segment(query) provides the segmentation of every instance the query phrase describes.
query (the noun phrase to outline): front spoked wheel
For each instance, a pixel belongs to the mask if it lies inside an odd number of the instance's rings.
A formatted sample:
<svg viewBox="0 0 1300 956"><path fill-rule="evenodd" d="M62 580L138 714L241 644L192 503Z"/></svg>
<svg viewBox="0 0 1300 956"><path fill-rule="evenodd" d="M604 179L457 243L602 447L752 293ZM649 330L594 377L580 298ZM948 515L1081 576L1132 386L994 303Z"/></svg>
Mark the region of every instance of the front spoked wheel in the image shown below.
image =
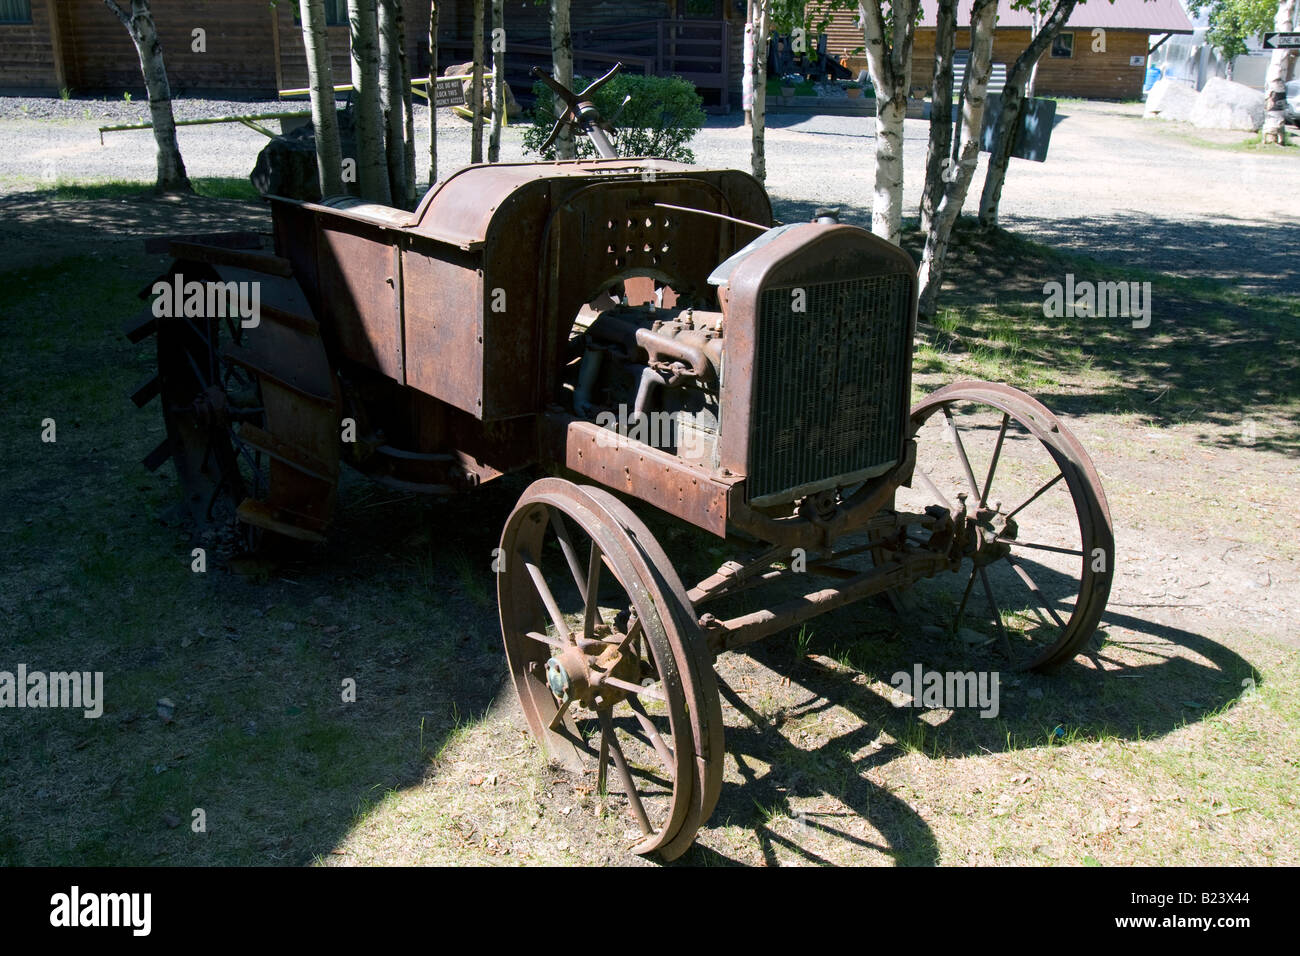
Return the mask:
<svg viewBox="0 0 1300 956"><path fill-rule="evenodd" d="M507 521L502 537L498 586L502 630L509 667L530 730L551 756L575 771L595 767L597 790L621 802L637 834L631 849L645 854L670 844L687 819L698 787L691 715L685 692L694 684L693 664L674 652L680 618L670 612L672 598L646 566L628 532L582 488L561 479L542 479L529 487Z"/></svg>
<svg viewBox="0 0 1300 956"><path fill-rule="evenodd" d="M980 606L987 612L990 635L1015 669L1047 671L1070 660L1092 639L1104 611L1113 578L1114 536L1105 496L1092 461L1070 430L1037 400L1007 385L964 381L938 390L913 408L911 422L919 454L911 488L900 490L899 506L918 511L937 502L965 522L963 590L956 612L955 629L963 620L975 624Z"/></svg>

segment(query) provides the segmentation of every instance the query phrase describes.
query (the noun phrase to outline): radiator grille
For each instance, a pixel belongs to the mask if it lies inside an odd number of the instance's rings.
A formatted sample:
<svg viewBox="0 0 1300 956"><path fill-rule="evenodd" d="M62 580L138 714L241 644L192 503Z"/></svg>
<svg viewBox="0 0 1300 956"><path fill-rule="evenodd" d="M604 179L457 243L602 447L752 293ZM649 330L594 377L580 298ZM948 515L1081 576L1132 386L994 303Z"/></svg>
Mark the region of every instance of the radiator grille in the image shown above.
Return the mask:
<svg viewBox="0 0 1300 956"><path fill-rule="evenodd" d="M750 501L808 493L814 486L831 487L841 478L859 480L863 472L880 471L897 460L901 447L912 343L908 335L911 307L911 276L899 274L802 286L803 302L799 302L799 290L785 288L764 289L758 307L748 487ZM802 303L806 311L794 311Z"/></svg>

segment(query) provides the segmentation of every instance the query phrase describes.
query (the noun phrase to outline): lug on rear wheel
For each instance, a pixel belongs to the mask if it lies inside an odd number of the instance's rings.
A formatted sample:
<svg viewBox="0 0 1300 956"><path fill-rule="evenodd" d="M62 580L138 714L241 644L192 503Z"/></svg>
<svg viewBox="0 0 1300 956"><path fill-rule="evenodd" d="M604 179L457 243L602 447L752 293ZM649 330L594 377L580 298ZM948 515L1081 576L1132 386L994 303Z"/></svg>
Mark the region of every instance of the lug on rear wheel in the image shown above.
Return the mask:
<svg viewBox="0 0 1300 956"><path fill-rule="evenodd" d="M548 478L536 482L527 490L508 519L502 535L498 579L499 606L508 665L530 730L551 756L572 771L593 773L596 791L623 807L635 852L675 856L689 844L701 820L705 794L696 740L709 738L703 723L711 711L702 694L702 676L688 646L677 598L620 519L616 502L566 481Z"/></svg>
<svg viewBox="0 0 1300 956"><path fill-rule="evenodd" d="M899 489L899 507L917 511L938 502L966 524L961 575L963 588L953 625L987 623L988 634L1016 669L1051 670L1073 658L1092 639L1106 606L1114 570L1114 541L1110 515L1098 475L1086 451L1067 427L1036 399L1006 385L965 381L939 389L913 408L911 423L919 450L911 489Z"/></svg>

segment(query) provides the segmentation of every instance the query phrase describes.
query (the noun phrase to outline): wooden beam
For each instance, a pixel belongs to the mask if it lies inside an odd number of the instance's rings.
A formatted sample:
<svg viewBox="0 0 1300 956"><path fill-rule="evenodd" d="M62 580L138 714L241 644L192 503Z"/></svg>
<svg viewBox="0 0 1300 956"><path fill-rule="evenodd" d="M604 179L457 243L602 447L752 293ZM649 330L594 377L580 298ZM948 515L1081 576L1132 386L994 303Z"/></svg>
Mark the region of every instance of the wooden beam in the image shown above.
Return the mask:
<svg viewBox="0 0 1300 956"><path fill-rule="evenodd" d="M1155 45L1150 47L1148 51L1148 56L1153 53L1162 45L1172 37L1173 33L1165 33L1161 39L1155 43Z"/></svg>

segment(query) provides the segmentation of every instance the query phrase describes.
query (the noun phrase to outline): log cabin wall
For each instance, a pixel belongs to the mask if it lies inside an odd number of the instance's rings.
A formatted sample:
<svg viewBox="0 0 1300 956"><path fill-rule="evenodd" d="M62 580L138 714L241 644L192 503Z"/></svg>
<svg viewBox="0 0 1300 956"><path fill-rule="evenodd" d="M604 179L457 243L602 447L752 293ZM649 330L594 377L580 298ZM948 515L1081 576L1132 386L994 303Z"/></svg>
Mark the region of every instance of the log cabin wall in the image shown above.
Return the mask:
<svg viewBox="0 0 1300 956"><path fill-rule="evenodd" d="M1073 53L1069 58L1052 57L1050 49L1040 58L1035 93L1039 96L1073 97L1119 100L1140 98L1144 80L1148 38L1146 32L1126 31L1111 28L1106 31L1105 52L1093 52L1091 31L1086 29L1066 29L1063 34L1073 34ZM935 30L923 29L916 33L911 87L928 95L933 82ZM1009 70L1030 40L1030 30L1022 28L996 29L994 39L993 62L1005 64ZM957 30L955 50L969 50L969 28ZM1130 63L1132 57L1143 57L1140 64Z"/></svg>
<svg viewBox="0 0 1300 956"><path fill-rule="evenodd" d="M1045 52L1039 64L1036 91L1037 95L1109 99L1134 99L1141 96L1149 37L1145 30L1106 29L1105 52L1092 52L1092 30L1084 27L1068 27L1064 32L1074 35L1073 54L1070 58L1053 57ZM824 30L828 37L828 51L833 55L848 56L850 67L856 74L867 66L863 51L865 40L855 12L837 10ZM931 26L917 29L914 45L912 89L928 95L932 84L935 31ZM1011 66L1031 39L1028 28L1004 28L995 30L993 62ZM955 50L969 49L969 28L958 28ZM810 20L819 17L821 4L811 3ZM1141 66L1130 61L1136 56L1144 57Z"/></svg>
<svg viewBox="0 0 1300 956"><path fill-rule="evenodd" d="M67 83L66 78L60 75L51 39L53 19L51 15L52 0L31 0L29 22L0 22L0 90L16 93L37 91L55 92ZM111 17L108 11L101 6L105 17Z"/></svg>
<svg viewBox="0 0 1300 956"><path fill-rule="evenodd" d="M153 0L152 8L173 93L273 97L277 89L304 87L308 81L296 0L280 0L273 6L266 0ZM31 23L0 24L0 89L51 94L66 86L77 92L145 97L137 56L127 31L100 0L31 0ZM624 48L653 56L656 29L651 22L676 18L678 0L574 0L571 17L576 47L616 54ZM441 68L466 58L472 31L472 0L441 0L440 11ZM530 0L506 0L505 14L509 43L549 47L549 9ZM717 5L718 18L729 21L727 71L731 105L739 105L743 59L743 5L728 0ZM408 54L415 77L428 70L427 37L429 0L404 0ZM328 26L335 84L350 83L347 24ZM202 48L195 41L194 30L204 30Z"/></svg>

